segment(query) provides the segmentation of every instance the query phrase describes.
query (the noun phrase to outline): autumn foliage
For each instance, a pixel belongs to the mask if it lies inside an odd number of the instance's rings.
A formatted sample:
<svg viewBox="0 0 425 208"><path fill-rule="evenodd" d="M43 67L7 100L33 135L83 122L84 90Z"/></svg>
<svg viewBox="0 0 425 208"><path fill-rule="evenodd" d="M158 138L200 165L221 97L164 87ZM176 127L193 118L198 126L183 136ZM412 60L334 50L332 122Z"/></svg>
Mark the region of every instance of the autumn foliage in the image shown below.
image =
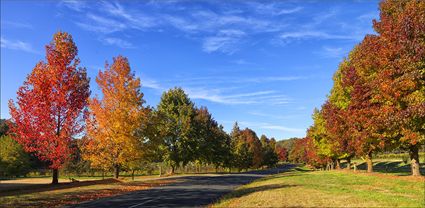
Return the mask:
<svg viewBox="0 0 425 208"><path fill-rule="evenodd" d="M86 69L78 67L79 63L77 56L77 47L73 41L72 36L64 32L59 32L54 35L52 42L46 46L46 62L40 61L34 68L23 84L19 89L17 93L17 103L10 100L9 104L13 125L10 125L11 131L11 136L23 146L25 151L33 153L40 159L49 163L54 172L53 183L57 183L57 171L69 157L71 153L70 142L73 137L79 135L84 129L84 113L86 109L88 98L90 94L89 85L89 79L86 74Z"/></svg>
<svg viewBox="0 0 425 208"><path fill-rule="evenodd" d="M372 160L373 153L395 149L407 150L410 154L412 175L420 175L418 150L425 142L424 130L425 120L425 1L405 1L387 0L380 3L380 19L373 22L376 35L367 35L360 44L356 46L342 63L334 76L334 85L327 100L320 110L316 111L313 117L314 125L308 130L308 137L314 138L316 153L322 158L338 165L340 159L346 159L350 164L350 159L354 156L366 159L369 173L373 171ZM301 156L300 148L293 154ZM306 162L311 162L311 158L302 158ZM307 144L299 144L305 149Z"/></svg>
<svg viewBox="0 0 425 208"><path fill-rule="evenodd" d="M141 159L143 152L141 147L143 136L140 130L146 121L147 115L147 111L143 106L144 102L143 95L140 90L141 85L139 79L132 74L128 60L120 55L113 59L112 65L106 64L104 72L100 71L96 81L100 87L103 95L102 99L96 98L91 99L89 104L90 110L90 115L87 119L87 137L83 149L83 154L84 158L90 161L92 166L104 170L111 168L115 169L114 173L116 178L119 176L119 169L125 167L133 162Z"/></svg>

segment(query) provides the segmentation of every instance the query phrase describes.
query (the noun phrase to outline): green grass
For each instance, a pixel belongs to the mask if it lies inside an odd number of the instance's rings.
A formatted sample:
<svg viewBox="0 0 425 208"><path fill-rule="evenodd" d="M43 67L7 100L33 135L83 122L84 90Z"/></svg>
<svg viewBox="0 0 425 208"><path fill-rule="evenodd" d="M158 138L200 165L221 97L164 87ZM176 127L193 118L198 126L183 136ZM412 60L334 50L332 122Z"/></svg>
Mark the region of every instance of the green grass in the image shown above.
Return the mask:
<svg viewBox="0 0 425 208"><path fill-rule="evenodd" d="M402 177L382 174L372 174L356 173L341 171L309 171L304 168L299 168L291 171L265 178L239 188L212 206L215 207L424 207L425 187L423 178Z"/></svg>

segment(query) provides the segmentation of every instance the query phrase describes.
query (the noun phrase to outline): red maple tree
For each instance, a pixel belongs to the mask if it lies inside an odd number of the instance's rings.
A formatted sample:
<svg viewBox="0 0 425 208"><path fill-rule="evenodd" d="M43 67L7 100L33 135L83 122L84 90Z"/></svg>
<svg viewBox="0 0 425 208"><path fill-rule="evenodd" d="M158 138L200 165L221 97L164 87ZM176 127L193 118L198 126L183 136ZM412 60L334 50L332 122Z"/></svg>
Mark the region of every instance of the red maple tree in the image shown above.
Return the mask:
<svg viewBox="0 0 425 208"><path fill-rule="evenodd" d="M34 68L18 91L16 105L11 99L9 102L10 112L14 125L11 125L11 132L14 139L22 145L27 152L33 153L41 160L47 162L52 170L53 176L52 184L58 183L58 170L71 154L70 142L73 136L77 136L83 131L84 127L83 119L85 110L87 106L87 101L90 94L89 83L89 79L84 68L77 67L80 61L77 57L77 48L73 40L71 35L65 32L59 32L54 35L52 42L46 46L46 56L47 62L40 61Z"/></svg>

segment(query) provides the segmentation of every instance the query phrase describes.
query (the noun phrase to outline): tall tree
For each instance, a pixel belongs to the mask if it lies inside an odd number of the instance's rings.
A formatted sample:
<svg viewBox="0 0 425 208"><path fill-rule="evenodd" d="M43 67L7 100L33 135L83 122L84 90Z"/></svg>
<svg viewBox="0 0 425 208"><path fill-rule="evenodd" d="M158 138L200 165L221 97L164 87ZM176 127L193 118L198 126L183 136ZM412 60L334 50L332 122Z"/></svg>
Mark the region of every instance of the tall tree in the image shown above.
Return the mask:
<svg viewBox="0 0 425 208"><path fill-rule="evenodd" d="M89 79L86 74L86 69L78 67L80 62L76 55L78 51L71 35L65 32L59 32L54 35L52 42L46 46L46 56L47 62L40 61L35 67L24 83L19 89L17 93L17 107L11 99L9 102L11 120L15 125L11 125L11 136L23 146L25 151L34 153L40 159L49 163L53 173L53 184L58 183L58 170L69 157L71 153L70 143L73 136L79 135L84 130L83 113L87 106L87 101L90 94L89 85Z"/></svg>
<svg viewBox="0 0 425 208"><path fill-rule="evenodd" d="M161 138L163 139L165 146L165 159L172 167L171 173L174 173L176 167L178 167L182 162L185 166L189 161L192 161L196 153L197 144L196 141L196 137L194 133L194 118L196 114L193 102L189 98L181 88L174 88L162 94L160 101L157 108L161 118L159 124Z"/></svg>
<svg viewBox="0 0 425 208"><path fill-rule="evenodd" d="M378 56L380 72L375 87L380 90L377 98L383 104L386 111L391 112L386 115L387 124L391 129L387 128L386 134L391 136L387 143L392 144L400 144L402 148L406 149L410 152L412 176L420 176L419 163L419 156L418 152L420 145L425 145L425 35L425 2L416 0L406 1L387 0L380 3L380 17L379 21L374 21L374 29L378 34L381 47Z"/></svg>
<svg viewBox="0 0 425 208"><path fill-rule="evenodd" d="M143 151L140 140L143 136L142 127L146 121L147 111L143 106L144 102L141 89L140 79L135 77L134 73L132 73L128 59L122 56L114 57L112 65L106 64L104 72L99 71L96 81L102 91L102 99L96 98L91 99L89 105L90 111L90 115L87 119L87 132L88 136L83 151L83 157L91 162L92 165L105 169L109 167L114 168L114 177L118 179L120 169L127 166L135 161L140 159Z"/></svg>

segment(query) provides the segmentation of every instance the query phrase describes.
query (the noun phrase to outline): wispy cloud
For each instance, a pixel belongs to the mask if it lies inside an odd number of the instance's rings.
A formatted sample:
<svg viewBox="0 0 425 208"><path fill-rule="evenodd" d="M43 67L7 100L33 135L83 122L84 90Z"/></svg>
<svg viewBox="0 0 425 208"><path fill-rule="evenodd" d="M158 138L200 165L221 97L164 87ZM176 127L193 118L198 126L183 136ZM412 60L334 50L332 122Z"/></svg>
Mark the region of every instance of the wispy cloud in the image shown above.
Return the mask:
<svg viewBox="0 0 425 208"><path fill-rule="evenodd" d="M142 87L150 88L155 90L162 91L166 90L166 88L160 85L162 84L159 83L155 80L149 78L144 75L140 75L139 77L141 78L141 83Z"/></svg>
<svg viewBox="0 0 425 208"><path fill-rule="evenodd" d="M325 58L340 58L347 54L347 50L345 48L341 47L335 47L323 46L321 51L317 52L315 52Z"/></svg>
<svg viewBox="0 0 425 208"><path fill-rule="evenodd" d="M279 125L262 125L264 126L259 127L264 129L279 130L284 132L297 133L301 133L305 132L305 129L293 128L288 127Z"/></svg>
<svg viewBox="0 0 425 208"><path fill-rule="evenodd" d="M123 23L110 18L108 18L90 13L89 13L85 15L89 21L90 22L76 22L77 26L79 26L83 29L90 31L102 33L106 34L124 30L128 26Z"/></svg>
<svg viewBox="0 0 425 208"><path fill-rule="evenodd" d="M319 39L339 39L348 40L357 39L357 37L355 36L349 35L345 35L331 34L326 32L320 31L300 31L296 32L286 32L281 34L280 37L282 39L308 39L312 38Z"/></svg>
<svg viewBox="0 0 425 208"><path fill-rule="evenodd" d="M203 50L206 52L212 52L219 51L224 53L231 54L235 52L237 47L235 47L240 41L240 39L246 35L244 31L238 30L222 30L215 36L206 38L203 43Z"/></svg>
<svg viewBox="0 0 425 208"><path fill-rule="evenodd" d="M277 16L286 14L290 14L298 12L302 10L304 8L300 6L299 6L291 8L289 8L288 9L287 4L282 4L274 2L271 3L267 2L257 3L259 2L251 2L249 0L247 4L249 5L256 11L263 14Z"/></svg>
<svg viewBox="0 0 425 208"><path fill-rule="evenodd" d="M122 5L117 2L112 3L108 2L103 2L103 11L104 11L112 15L123 19L126 20L129 27L137 29L141 29L153 27L157 25L157 21L153 18L146 16L136 12L132 12L127 9L125 9Z"/></svg>
<svg viewBox="0 0 425 208"><path fill-rule="evenodd" d="M301 115L287 115L271 114L259 112L253 111L252 112L248 112L248 114L260 117L275 119L282 120L286 120L298 117Z"/></svg>
<svg viewBox="0 0 425 208"><path fill-rule="evenodd" d="M233 93L225 92L221 89L201 88L184 88L192 99L199 99L206 100L212 102L224 104L229 104L233 105L238 104L258 104L277 105L281 105L289 103L290 99L286 96L274 91L267 90L263 91L250 92L244 93Z"/></svg>
<svg viewBox="0 0 425 208"><path fill-rule="evenodd" d="M32 46L28 43L18 40L10 40L6 39L3 37L1 37L1 47L4 48L13 50L17 50L27 52L36 54L40 54L39 52L32 48Z"/></svg>
<svg viewBox="0 0 425 208"><path fill-rule="evenodd" d="M128 49L135 48L135 46L131 43L125 40L119 38L115 38L109 37L108 38L104 38L102 39L104 44L109 45L116 46L121 48Z"/></svg>
<svg viewBox="0 0 425 208"><path fill-rule="evenodd" d="M276 130L289 133L301 133L299 134L305 133L305 129L298 128L294 128L286 126L273 124L266 122L258 122L242 121L238 121L239 124L244 126L253 127L257 128L262 129Z"/></svg>
<svg viewBox="0 0 425 208"><path fill-rule="evenodd" d="M247 61L244 59L236 59L238 60L233 60L230 62L236 64L241 65L246 65L253 64L251 62Z"/></svg>
<svg viewBox="0 0 425 208"><path fill-rule="evenodd" d="M291 14L302 10L304 8L302 7L294 7L296 8L288 9L283 9L276 13L279 15L284 14Z"/></svg>
<svg viewBox="0 0 425 208"><path fill-rule="evenodd" d="M11 27L11 28L28 29L33 29L33 26L29 24L20 22L10 21L1 21L1 26L3 29L6 28Z"/></svg>
<svg viewBox="0 0 425 208"><path fill-rule="evenodd" d="M87 1L79 0L63 0L59 3L70 9L76 11L80 12L81 11L87 7L86 2Z"/></svg>
<svg viewBox="0 0 425 208"><path fill-rule="evenodd" d="M378 19L379 17L379 12L377 11L373 11L375 12L369 12L361 15L357 17L358 20L363 21L369 22L370 21L374 19Z"/></svg>

